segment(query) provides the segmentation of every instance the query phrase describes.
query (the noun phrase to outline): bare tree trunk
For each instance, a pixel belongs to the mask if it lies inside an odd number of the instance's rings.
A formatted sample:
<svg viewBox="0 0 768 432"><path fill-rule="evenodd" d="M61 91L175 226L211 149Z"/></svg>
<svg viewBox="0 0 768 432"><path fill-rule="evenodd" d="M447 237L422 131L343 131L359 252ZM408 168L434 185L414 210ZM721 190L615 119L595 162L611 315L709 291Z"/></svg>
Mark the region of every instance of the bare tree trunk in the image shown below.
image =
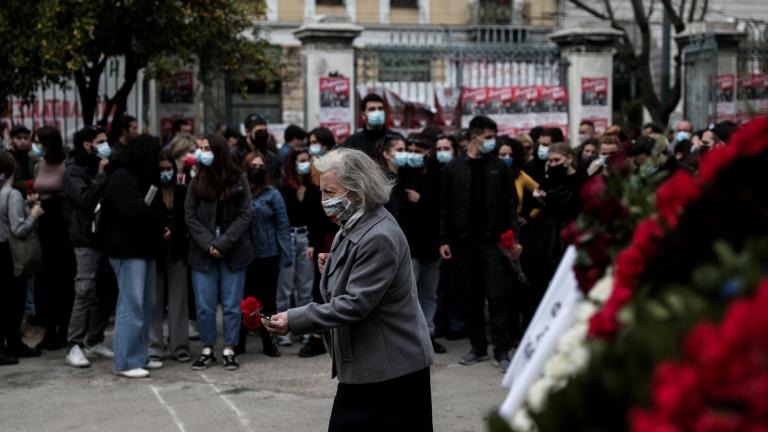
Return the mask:
<svg viewBox="0 0 768 432"><path fill-rule="evenodd" d="M115 121L124 115L127 109L127 100L134 85L137 80L138 72L140 68L135 56L131 53L127 53L125 57L126 62L124 72L124 80L121 86L115 94L107 100L106 108L99 122L107 126L110 116L113 118L112 129L114 128ZM113 129L109 132L114 132Z"/></svg>
<svg viewBox="0 0 768 432"><path fill-rule="evenodd" d="M92 125L96 112L98 96L98 90L102 73L106 65L106 58L101 59L95 59L89 63L93 65L88 67L88 63L84 64L80 69L75 72L75 79L80 99L82 117L85 125Z"/></svg>

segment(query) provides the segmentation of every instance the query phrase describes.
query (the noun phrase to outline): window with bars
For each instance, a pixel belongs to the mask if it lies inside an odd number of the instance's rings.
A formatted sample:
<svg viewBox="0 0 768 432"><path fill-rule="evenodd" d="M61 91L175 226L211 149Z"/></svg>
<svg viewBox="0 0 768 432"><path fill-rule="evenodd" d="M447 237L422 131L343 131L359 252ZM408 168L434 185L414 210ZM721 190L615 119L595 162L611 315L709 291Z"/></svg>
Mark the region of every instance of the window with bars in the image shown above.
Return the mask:
<svg viewBox="0 0 768 432"><path fill-rule="evenodd" d="M418 9L418 0L390 0L390 7L395 8L414 8Z"/></svg>
<svg viewBox="0 0 768 432"><path fill-rule="evenodd" d="M396 54L398 53L382 53L379 57L378 71L379 73L379 81L384 82L427 82L431 81L431 64L430 57L418 55L419 56Z"/></svg>

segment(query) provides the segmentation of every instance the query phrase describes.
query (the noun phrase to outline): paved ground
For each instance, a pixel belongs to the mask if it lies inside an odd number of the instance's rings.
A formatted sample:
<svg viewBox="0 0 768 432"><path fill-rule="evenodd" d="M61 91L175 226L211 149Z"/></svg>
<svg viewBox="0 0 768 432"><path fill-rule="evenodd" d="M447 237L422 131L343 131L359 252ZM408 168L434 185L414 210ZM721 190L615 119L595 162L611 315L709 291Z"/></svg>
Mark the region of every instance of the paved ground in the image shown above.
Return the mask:
<svg viewBox="0 0 768 432"><path fill-rule="evenodd" d="M46 352L41 358L25 359L18 365L0 367L0 431L46 432L51 431L138 432L283 431L322 431L326 429L336 385L330 378L330 358L326 355L304 360L298 357L299 344L284 349L281 358L270 358L260 353L260 342L251 336L249 343L253 352L239 357L241 368L234 372L226 371L219 364L203 372L192 371L189 363L181 364L169 359L162 370L153 371L149 379L130 380L111 375L111 363L105 359L97 359L89 369L74 369L63 363L64 351ZM437 363L432 369L434 431L483 431L485 416L502 402L505 392L499 386L502 376L491 361L469 367L458 365L457 361L469 345L466 340L445 343L450 353L438 356ZM32 328L27 331L29 343L39 337Z"/></svg>

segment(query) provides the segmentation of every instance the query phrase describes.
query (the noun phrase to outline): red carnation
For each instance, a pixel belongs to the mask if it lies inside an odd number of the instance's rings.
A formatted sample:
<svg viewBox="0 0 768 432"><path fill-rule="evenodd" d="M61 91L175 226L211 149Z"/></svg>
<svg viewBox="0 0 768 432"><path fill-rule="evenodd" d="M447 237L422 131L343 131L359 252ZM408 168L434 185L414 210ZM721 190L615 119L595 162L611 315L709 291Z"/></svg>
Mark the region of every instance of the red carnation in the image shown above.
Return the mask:
<svg viewBox="0 0 768 432"><path fill-rule="evenodd" d="M500 235L500 245L503 249L508 250L512 250L516 244L516 238L514 233L511 229Z"/></svg>
<svg viewBox="0 0 768 432"><path fill-rule="evenodd" d="M585 182L580 192L580 195L584 213L593 214L601 208L603 204L603 196L606 190L606 186L602 176L594 176Z"/></svg>
<svg viewBox="0 0 768 432"><path fill-rule="evenodd" d="M618 254L616 261L616 268L617 278L621 278L623 282L628 278L633 279L643 271L645 267L645 257L640 250L632 245Z"/></svg>
<svg viewBox="0 0 768 432"><path fill-rule="evenodd" d="M604 308L596 313L590 318L588 331L588 335L593 338L599 338L609 340L615 335L619 328L619 324L616 317L617 311L612 308L609 308L607 304Z"/></svg>
<svg viewBox="0 0 768 432"><path fill-rule="evenodd" d="M768 148L768 117L761 117L746 124L734 132L730 145L736 146L740 154L747 156L753 156Z"/></svg>
<svg viewBox="0 0 768 432"><path fill-rule="evenodd" d="M728 432L740 430L744 430L743 428L745 420L742 416L709 410L697 418L692 430L695 432Z"/></svg>
<svg viewBox="0 0 768 432"><path fill-rule="evenodd" d="M244 327L250 330L257 330L261 325L261 319L262 317L260 313L262 306L259 300L254 297L248 297L241 301L240 306L242 314L242 322Z"/></svg>
<svg viewBox="0 0 768 432"><path fill-rule="evenodd" d="M699 177L702 182L712 182L721 169L730 164L738 156L737 152L738 150L736 146L732 145L727 145L715 148L714 148L702 156L699 165Z"/></svg>
<svg viewBox="0 0 768 432"><path fill-rule="evenodd" d="M581 291L585 293L589 292L591 289L604 274L604 269L597 267L574 266L574 273Z"/></svg>

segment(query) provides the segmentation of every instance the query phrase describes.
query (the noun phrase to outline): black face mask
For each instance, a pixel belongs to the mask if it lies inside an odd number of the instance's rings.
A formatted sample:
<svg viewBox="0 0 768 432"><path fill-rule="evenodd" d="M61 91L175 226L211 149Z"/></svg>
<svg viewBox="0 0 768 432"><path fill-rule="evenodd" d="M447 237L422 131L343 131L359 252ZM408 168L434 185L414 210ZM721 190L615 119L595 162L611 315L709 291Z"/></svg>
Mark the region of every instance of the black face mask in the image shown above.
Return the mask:
<svg viewBox="0 0 768 432"><path fill-rule="evenodd" d="M248 171L248 178L251 183L256 186L260 186L264 183L266 176L266 168L250 168Z"/></svg>
<svg viewBox="0 0 768 432"><path fill-rule="evenodd" d="M557 166L550 166L548 169L546 174L547 178L550 182L557 183L561 182L567 175L567 167L564 165L559 165Z"/></svg>

